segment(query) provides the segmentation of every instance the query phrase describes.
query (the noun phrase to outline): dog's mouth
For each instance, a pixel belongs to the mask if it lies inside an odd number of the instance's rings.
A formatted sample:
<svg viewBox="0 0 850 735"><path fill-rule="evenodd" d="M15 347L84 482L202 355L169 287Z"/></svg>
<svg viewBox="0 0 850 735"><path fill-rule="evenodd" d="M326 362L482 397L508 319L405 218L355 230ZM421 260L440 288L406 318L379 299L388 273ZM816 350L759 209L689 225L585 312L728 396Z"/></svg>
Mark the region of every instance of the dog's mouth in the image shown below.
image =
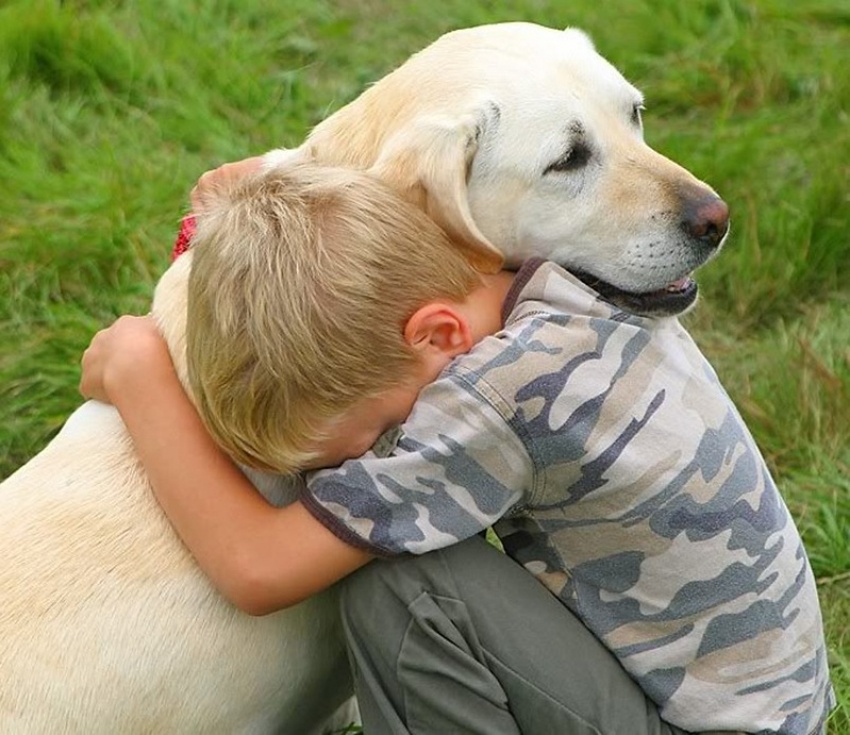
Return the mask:
<svg viewBox="0 0 850 735"><path fill-rule="evenodd" d="M698 294L698 285L694 278L689 274L657 290L640 293L625 291L591 274L581 271L572 271L575 276L598 293L601 297L622 309L638 315L654 317L680 314L694 304Z"/></svg>

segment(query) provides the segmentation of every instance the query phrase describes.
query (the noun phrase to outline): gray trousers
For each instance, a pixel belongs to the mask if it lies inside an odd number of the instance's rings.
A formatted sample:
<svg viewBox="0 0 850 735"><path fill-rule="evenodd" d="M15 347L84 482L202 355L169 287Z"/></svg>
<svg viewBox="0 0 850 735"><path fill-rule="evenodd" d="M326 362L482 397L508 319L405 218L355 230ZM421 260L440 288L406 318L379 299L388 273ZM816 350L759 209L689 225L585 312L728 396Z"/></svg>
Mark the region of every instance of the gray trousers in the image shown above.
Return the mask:
<svg viewBox="0 0 850 735"><path fill-rule="evenodd" d="M351 662L366 735L450 734L510 735L679 735L683 733L660 719L656 708L611 654L574 615L525 570L477 536L448 549L420 556L372 562L343 582L342 612Z"/></svg>

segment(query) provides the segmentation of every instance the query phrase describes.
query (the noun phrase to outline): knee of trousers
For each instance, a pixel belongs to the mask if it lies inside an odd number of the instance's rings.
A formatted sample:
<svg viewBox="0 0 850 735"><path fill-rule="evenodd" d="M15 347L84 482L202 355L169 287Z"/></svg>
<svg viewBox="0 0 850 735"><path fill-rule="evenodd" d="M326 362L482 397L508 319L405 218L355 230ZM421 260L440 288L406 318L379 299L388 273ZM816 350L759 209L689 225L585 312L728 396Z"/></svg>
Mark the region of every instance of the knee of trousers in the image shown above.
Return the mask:
<svg viewBox="0 0 850 735"><path fill-rule="evenodd" d="M391 612L399 612L407 607L409 590L413 586L417 586L416 557L409 559L375 560L348 577L341 582L340 606L342 619L349 630L367 631L374 628L378 630Z"/></svg>
<svg viewBox="0 0 850 735"><path fill-rule="evenodd" d="M494 555L502 564L501 555L482 539L475 537L454 546L422 555L412 555L389 559L378 559L365 566L341 582L342 586L340 598L342 617L350 629L382 625L382 621L396 615L404 615L409 605L424 592L450 598L461 599L456 581L486 576Z"/></svg>

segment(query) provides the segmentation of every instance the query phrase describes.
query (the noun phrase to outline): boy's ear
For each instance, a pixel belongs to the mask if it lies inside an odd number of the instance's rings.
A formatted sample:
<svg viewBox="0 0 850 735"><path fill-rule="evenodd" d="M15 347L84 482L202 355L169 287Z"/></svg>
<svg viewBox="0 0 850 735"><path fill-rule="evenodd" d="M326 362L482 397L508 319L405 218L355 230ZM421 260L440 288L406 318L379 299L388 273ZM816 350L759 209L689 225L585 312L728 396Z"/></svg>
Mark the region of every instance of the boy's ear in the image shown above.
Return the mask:
<svg viewBox="0 0 850 735"><path fill-rule="evenodd" d="M419 353L439 355L452 357L469 351L473 345L469 325L465 317L455 308L448 304L433 302L418 309L408 320L404 329L404 338L407 344Z"/></svg>

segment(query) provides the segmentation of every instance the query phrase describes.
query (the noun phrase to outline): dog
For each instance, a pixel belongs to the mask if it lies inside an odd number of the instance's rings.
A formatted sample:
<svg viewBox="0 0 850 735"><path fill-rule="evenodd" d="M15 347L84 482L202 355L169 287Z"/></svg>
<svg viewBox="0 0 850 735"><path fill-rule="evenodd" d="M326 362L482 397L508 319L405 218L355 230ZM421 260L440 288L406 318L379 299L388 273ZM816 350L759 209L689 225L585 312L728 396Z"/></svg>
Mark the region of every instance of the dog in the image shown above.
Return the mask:
<svg viewBox="0 0 850 735"><path fill-rule="evenodd" d="M0 733L41 733L321 733L351 718L351 688L333 588L296 606L259 619L241 614L220 597L192 560L156 504L125 428L115 409L92 401L81 405L47 447L0 486L0 513L7 519L0 534ZM709 186L644 144L641 119L642 97L577 29L561 31L524 23L507 23L461 30L446 34L315 128L299 148L268 152L265 166L301 159L370 171L429 213L484 272L515 265L533 254L560 262L621 307L643 315L674 317L694 305L698 289L692 272L717 254L728 234L728 207ZM157 285L152 310L185 387L186 288L192 250L177 259ZM294 500L298 482L244 470L268 501L280 505Z"/></svg>

